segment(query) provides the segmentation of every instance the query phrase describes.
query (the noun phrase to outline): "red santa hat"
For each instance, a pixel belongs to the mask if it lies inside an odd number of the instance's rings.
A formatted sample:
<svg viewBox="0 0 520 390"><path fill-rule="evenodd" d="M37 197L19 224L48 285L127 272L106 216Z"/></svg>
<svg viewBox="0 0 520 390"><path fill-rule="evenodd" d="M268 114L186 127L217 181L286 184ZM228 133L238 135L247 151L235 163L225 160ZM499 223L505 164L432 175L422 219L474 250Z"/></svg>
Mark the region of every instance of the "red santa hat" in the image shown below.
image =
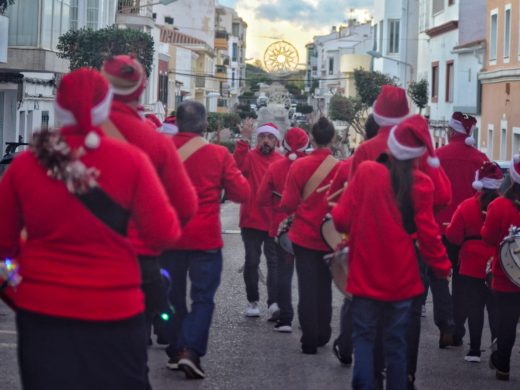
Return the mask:
<svg viewBox="0 0 520 390"><path fill-rule="evenodd" d="M146 85L146 74L144 68L133 55L118 55L105 60L102 69L102 73L110 83L114 91L114 99L124 102L128 102L138 100Z"/></svg>
<svg viewBox="0 0 520 390"><path fill-rule="evenodd" d="M269 133L275 135L277 139L280 139L280 133L276 125L272 123L264 123L259 126L256 130L256 134L257 136L263 133Z"/></svg>
<svg viewBox="0 0 520 390"><path fill-rule="evenodd" d="M305 156L305 151L309 143L309 137L306 131L300 128L294 127L289 129L286 133L284 138L282 142L282 146L287 153L287 157L291 160L295 160L299 157Z"/></svg>
<svg viewBox="0 0 520 390"><path fill-rule="evenodd" d="M499 189L503 182L504 178L502 171L499 166L495 162L485 161L479 169L475 173L475 179L471 186L478 191L482 190L483 188L490 189Z"/></svg>
<svg viewBox="0 0 520 390"><path fill-rule="evenodd" d="M81 68L64 76L58 88L56 97L55 108L55 114L58 121L62 126L75 126L85 133L85 146L90 149L94 149L99 146L101 130L97 126L106 121L109 115L112 99L112 91L106 79L102 77L98 71L88 68Z"/></svg>
<svg viewBox="0 0 520 390"><path fill-rule="evenodd" d="M520 154L515 154L512 161L511 165L509 169L510 177L515 183L520 184Z"/></svg>
<svg viewBox="0 0 520 390"><path fill-rule="evenodd" d="M466 135L465 142L467 145L471 146L475 144L474 138L472 136L474 130L475 130L477 122L475 118L467 114L460 112L453 112L452 116L448 122L448 126L456 132L462 134Z"/></svg>
<svg viewBox="0 0 520 390"><path fill-rule="evenodd" d="M396 125L409 116L409 108L405 90L402 88L390 85L383 85L377 98L373 106L373 114L375 122L381 127Z"/></svg>
<svg viewBox="0 0 520 390"><path fill-rule="evenodd" d="M429 155L428 160L428 164L435 168L440 166L439 160L435 155L427 122L425 118L420 115L413 115L391 129L387 144L390 153L398 160L405 160L414 159L420 157L427 151Z"/></svg>
<svg viewBox="0 0 520 390"><path fill-rule="evenodd" d="M178 133L178 128L176 124L176 116L171 115L171 116L166 117L162 125L162 127L161 131L164 133L168 134L173 135Z"/></svg>

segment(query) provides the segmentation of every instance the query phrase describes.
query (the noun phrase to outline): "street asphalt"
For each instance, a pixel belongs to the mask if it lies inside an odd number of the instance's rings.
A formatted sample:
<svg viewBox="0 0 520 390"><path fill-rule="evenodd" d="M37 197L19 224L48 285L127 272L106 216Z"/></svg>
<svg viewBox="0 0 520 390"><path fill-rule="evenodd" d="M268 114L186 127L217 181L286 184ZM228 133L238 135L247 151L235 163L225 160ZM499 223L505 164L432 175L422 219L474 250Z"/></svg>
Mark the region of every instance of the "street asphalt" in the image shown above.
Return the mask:
<svg viewBox="0 0 520 390"><path fill-rule="evenodd" d="M273 325L266 321L266 285L261 285L261 318L247 318L243 315L246 304L244 282L239 270L243 263L244 253L238 226L238 206L226 202L222 208L222 219L225 245L224 252L224 268L221 285L216 298L216 307L210 337L208 354L201 361L207 376L205 380L186 380L183 373L168 370L165 365L167 360L163 347L154 345L149 350L149 361L151 381L155 390L177 389L182 390L235 390L272 389L286 390L323 389L330 390L350 388L352 369L339 364L331 350L331 343L320 349L317 355L304 355L300 351L298 320L293 321L293 334L281 334L273 331ZM422 330L418 370L416 383L418 390L483 390L520 389L520 337L512 353L511 378L509 382L499 382L494 377L494 372L488 368L489 348L489 328L484 329L482 363L467 363L463 359L467 351L468 336L463 347L452 347L444 350L438 349L438 331L433 322L431 298L427 300L427 315L422 320ZM0 390L21 390L16 359L16 334L13 313L0 302ZM338 334L339 315L342 299L340 293L334 289L333 308L333 337ZM298 300L295 276L293 283L293 301L295 308ZM265 261L262 261L261 269L266 274Z"/></svg>

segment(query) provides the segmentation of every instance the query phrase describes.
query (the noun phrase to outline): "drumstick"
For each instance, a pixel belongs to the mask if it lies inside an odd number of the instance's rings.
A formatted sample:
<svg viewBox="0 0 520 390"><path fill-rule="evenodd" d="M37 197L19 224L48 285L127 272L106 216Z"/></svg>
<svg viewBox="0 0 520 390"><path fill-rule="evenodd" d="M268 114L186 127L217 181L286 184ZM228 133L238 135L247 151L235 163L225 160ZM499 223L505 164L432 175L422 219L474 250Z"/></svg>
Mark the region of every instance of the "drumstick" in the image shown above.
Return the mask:
<svg viewBox="0 0 520 390"><path fill-rule="evenodd" d="M273 195L277 197L282 198L282 194L281 194L278 192L273 190L272 193Z"/></svg>
<svg viewBox="0 0 520 390"><path fill-rule="evenodd" d="M339 203L335 202L328 202L328 206L330 207L334 207Z"/></svg>
<svg viewBox="0 0 520 390"><path fill-rule="evenodd" d="M330 183L328 184L323 186L317 189L316 190L317 193L320 193L325 191L329 188L331 184Z"/></svg>
<svg viewBox="0 0 520 390"><path fill-rule="evenodd" d="M442 225L446 227L449 225L449 222L444 222Z"/></svg>
<svg viewBox="0 0 520 390"><path fill-rule="evenodd" d="M344 188L341 188L332 194L327 197L326 200L330 202L331 201L340 195L344 190Z"/></svg>

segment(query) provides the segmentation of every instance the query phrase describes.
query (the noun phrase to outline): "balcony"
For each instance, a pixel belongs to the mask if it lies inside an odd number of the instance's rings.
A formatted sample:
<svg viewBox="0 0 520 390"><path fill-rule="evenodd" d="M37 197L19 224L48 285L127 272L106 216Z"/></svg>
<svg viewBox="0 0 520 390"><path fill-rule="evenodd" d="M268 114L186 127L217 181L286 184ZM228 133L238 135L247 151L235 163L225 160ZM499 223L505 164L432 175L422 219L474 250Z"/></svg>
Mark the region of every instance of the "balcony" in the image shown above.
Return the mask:
<svg viewBox="0 0 520 390"><path fill-rule="evenodd" d="M215 76L218 78L226 78L227 76L227 67L223 65L216 65L215 70Z"/></svg>
<svg viewBox="0 0 520 390"><path fill-rule="evenodd" d="M216 30L215 33L215 38L214 45L215 49L220 50L227 50L228 48L228 44L229 34L224 30Z"/></svg>
<svg viewBox="0 0 520 390"><path fill-rule="evenodd" d="M195 79L195 87L199 89L205 89L205 77L203 76L196 76Z"/></svg>
<svg viewBox="0 0 520 390"><path fill-rule="evenodd" d="M151 29L155 26L155 22L153 18L152 6L148 0L118 0L118 5L116 19L116 25L138 26L137 27L145 26Z"/></svg>

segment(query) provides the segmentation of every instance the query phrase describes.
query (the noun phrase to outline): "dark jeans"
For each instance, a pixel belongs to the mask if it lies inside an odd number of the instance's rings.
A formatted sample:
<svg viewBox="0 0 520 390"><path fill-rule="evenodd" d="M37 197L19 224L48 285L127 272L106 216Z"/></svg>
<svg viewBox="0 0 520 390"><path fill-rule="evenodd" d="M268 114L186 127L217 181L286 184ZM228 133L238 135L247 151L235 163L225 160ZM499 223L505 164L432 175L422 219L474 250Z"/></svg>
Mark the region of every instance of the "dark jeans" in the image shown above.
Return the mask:
<svg viewBox="0 0 520 390"><path fill-rule="evenodd" d="M504 372L509 372L510 368L510 361L512 349L515 343L517 326L520 314L520 293L513 293L495 292L498 317L498 331L497 335L498 341L497 345L498 349L495 354L493 361L497 369Z"/></svg>
<svg viewBox="0 0 520 390"><path fill-rule="evenodd" d="M259 301L259 291L258 287L260 258L262 253L262 245L267 264L267 302L268 306L278 301L277 280L277 268L278 258L274 238L268 236L268 232L249 228L242 228L241 233L245 251L244 278L246 289L247 298L249 302L255 302Z"/></svg>
<svg viewBox="0 0 520 390"><path fill-rule="evenodd" d="M18 334L18 357L23 390L71 390L114 389L143 390L147 388L146 364L147 360L146 342L143 336L145 329L145 320L142 314L125 320L105 322L75 320L44 315L19 309L16 314L16 323Z"/></svg>
<svg viewBox="0 0 520 390"><path fill-rule="evenodd" d="M494 300L494 296L485 283L484 279L475 278L463 275L459 275L463 286L463 295L468 316L468 324L470 339L470 350L477 352L480 351L482 333L484 322L484 310L486 307L488 314L488 319L491 335L491 341L493 341L497 334L497 319L496 306Z"/></svg>
<svg viewBox="0 0 520 390"><path fill-rule="evenodd" d="M206 355L210 328L214 309L214 298L221 279L222 265L223 261L221 249L213 251L173 251L165 252L162 257L162 265L170 274L172 281L169 298L175 310L175 314L168 324L169 328L169 345L166 351L169 356L173 357L177 351L184 347L188 348L199 356ZM186 297L188 275L191 283L190 297L192 310L188 311Z"/></svg>
<svg viewBox="0 0 520 390"><path fill-rule="evenodd" d="M328 253L306 248L293 244L295 253L299 295L298 312L299 320L302 331L301 343L303 347L310 349L325 345L330 340L331 332L332 304L332 292L331 277L329 269L322 257Z"/></svg>
<svg viewBox="0 0 520 390"><path fill-rule="evenodd" d="M340 317L340 333L335 341L337 344L339 349L340 355L344 357L348 357L352 356L353 349L352 340L352 321L351 302L350 298L345 297L341 308Z"/></svg>
<svg viewBox="0 0 520 390"><path fill-rule="evenodd" d="M459 264L453 266L452 281L452 290L453 312L454 326L455 324L454 338L462 340L466 332L465 323L468 317L468 312L467 307L465 303L464 291L465 287L464 285L463 276L459 274Z"/></svg>
<svg viewBox="0 0 520 390"><path fill-rule="evenodd" d="M437 278L431 268L428 268L428 279L430 288L432 295L434 323L439 329L441 333L454 333L455 329L455 325L453 317L453 303L449 288L449 282L447 279Z"/></svg>
<svg viewBox="0 0 520 390"><path fill-rule="evenodd" d="M294 270L294 256L284 251L277 243L276 245L278 260L277 268L278 280L278 284L277 288L278 292L278 303L280 310L279 322L283 324L291 324L294 316L294 313L292 303L292 281Z"/></svg>
<svg viewBox="0 0 520 390"><path fill-rule="evenodd" d="M406 333L408 325L411 300L407 300L395 302L384 302L354 296L352 302L353 337L355 360L352 383L353 389L372 390L374 385L374 348L378 325L382 323L383 331L383 344L386 368L386 390L401 390L406 388L407 353L406 348Z"/></svg>

